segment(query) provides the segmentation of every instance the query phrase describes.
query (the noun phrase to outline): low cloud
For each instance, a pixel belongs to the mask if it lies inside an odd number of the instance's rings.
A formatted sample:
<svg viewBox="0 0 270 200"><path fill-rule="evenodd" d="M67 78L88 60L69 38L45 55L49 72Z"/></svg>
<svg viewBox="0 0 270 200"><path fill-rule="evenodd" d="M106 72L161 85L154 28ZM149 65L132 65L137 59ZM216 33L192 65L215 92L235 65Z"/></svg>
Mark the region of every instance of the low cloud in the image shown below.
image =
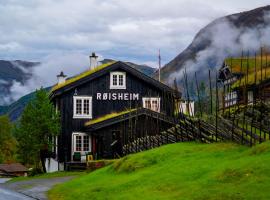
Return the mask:
<svg viewBox="0 0 270 200"><path fill-rule="evenodd" d="M54 85L57 82L56 75L63 71L66 75L71 76L75 75L87 69L89 65L89 61L88 56L81 54L76 53L72 54L54 54L47 57L41 61L42 63L32 69L32 75L30 79L23 83L15 81L14 80L10 89L10 99L15 100L31 92L32 92L41 87L46 87Z"/></svg>
<svg viewBox="0 0 270 200"><path fill-rule="evenodd" d="M26 1L16 0L1 0L0 5L0 22L1 26L0 33L0 59L37 61L43 64L32 69L33 77L24 83L13 82L11 89L12 96L5 97L5 103L14 100L40 87L50 86L56 82L56 75L63 70L67 75L71 76L86 70L89 64L88 55L94 51L99 53L105 58L149 64L154 67L158 67L157 56L158 49L161 49L162 63L165 64L182 51L191 41L197 31L216 18L232 13L266 5L268 1L264 0L260 1L230 0L217 2L213 0L206 1L202 0L138 0L134 1L118 0L82 0L78 1L70 0L30 0ZM220 44L219 40L214 38L212 47L206 51L200 52L197 56L197 63L208 58L209 53L216 52L220 58L225 53L217 47L222 44L228 51L232 47L226 43ZM224 22L222 26L216 28L220 35L237 35L237 30ZM255 35L249 33L242 37L243 42L252 39ZM267 41L268 31L264 29L265 33L260 37ZM191 63L194 69L199 68L196 63ZM229 26L228 30L223 29Z"/></svg>
<svg viewBox="0 0 270 200"><path fill-rule="evenodd" d="M220 68L226 57L232 56L241 55L242 49L246 54L248 50L251 56L253 56L255 52L258 52L262 46L266 46L270 47L270 21L268 20L270 13L265 13L264 17L266 23L264 26L260 25L252 28L237 27L229 21L225 19L220 20L216 23L209 27L206 32L205 32L197 38L196 38L194 42L197 43L210 39L210 45L196 54L195 59L192 59L185 62L180 70L176 72L171 75L170 80L174 80L174 78L180 79L183 78L183 73L185 69L187 70L189 77L194 77L194 72L200 72L200 77L206 77L208 72L208 68L214 72Z"/></svg>
<svg viewBox="0 0 270 200"><path fill-rule="evenodd" d="M169 61L189 44L197 31L202 27L214 19L233 12L237 12L265 5L267 1L263 0L259 2L253 1L248 2L243 0L236 1L230 0L225 1L181 0L137 0L132 2L124 0L80 0L79 2L72 0L62 0L58 1L50 0L30 0L26 1L16 0L2 0L0 3L0 11L1 15L0 20L1 27L0 32L1 36L0 41L0 58L12 60L16 59L39 61L50 54L58 52L71 53L75 51L85 54L94 51L102 53L106 57L114 57L127 60L136 57L142 62L150 61L154 62L156 59L156 53L158 49L163 49L163 55L164 63Z"/></svg>

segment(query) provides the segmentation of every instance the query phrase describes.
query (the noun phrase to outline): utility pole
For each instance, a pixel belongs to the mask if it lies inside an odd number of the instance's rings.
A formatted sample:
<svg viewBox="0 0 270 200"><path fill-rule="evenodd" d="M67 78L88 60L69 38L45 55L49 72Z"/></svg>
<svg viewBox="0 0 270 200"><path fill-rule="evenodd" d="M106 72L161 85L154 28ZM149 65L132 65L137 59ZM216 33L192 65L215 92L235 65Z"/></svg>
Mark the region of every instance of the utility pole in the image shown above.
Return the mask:
<svg viewBox="0 0 270 200"><path fill-rule="evenodd" d="M161 61L160 48L159 51L158 57L159 67L159 81L161 81Z"/></svg>

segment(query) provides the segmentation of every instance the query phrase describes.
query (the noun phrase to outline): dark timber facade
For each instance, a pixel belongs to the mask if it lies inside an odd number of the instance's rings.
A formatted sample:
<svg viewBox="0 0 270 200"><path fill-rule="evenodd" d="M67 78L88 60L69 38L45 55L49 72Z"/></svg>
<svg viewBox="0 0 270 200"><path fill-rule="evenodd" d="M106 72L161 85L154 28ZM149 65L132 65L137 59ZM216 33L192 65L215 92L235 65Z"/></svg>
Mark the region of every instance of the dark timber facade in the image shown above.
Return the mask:
<svg viewBox="0 0 270 200"><path fill-rule="evenodd" d="M61 123L62 127L61 132L57 139L57 160L61 163L76 160L75 154L80 154L82 159L84 155L91 154L95 159L106 158L112 158L116 156L121 156L122 146L140 137L147 135L154 135L174 125L174 118L176 102L180 98L180 94L173 89L162 83L142 73L125 63L120 61L109 64L95 67L84 73L75 77L65 80L62 73L62 79L52 90L50 97L61 117Z"/></svg>

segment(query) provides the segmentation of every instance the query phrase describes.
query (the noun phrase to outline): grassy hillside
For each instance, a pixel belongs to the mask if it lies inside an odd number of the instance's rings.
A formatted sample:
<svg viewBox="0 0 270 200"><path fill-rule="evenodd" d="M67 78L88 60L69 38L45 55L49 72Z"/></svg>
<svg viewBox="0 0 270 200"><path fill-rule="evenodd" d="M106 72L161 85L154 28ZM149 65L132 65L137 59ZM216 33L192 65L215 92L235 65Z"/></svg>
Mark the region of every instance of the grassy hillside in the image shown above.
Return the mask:
<svg viewBox="0 0 270 200"><path fill-rule="evenodd" d="M56 199L134 199L203 199L207 200L216 199L270 199L270 193L268 192L270 187L270 143L265 143L257 146L251 149L233 144L215 144L179 143L177 144L167 145L159 148L125 157L121 159L112 165L68 182L57 186L49 192L49 199Z"/></svg>
<svg viewBox="0 0 270 200"><path fill-rule="evenodd" d="M233 72L240 72L245 75L244 76L241 81L237 81L234 85L234 87L240 86L241 82L241 85L248 84L257 84L264 80L269 79L270 75L270 55L263 55L265 56L260 57L262 56L250 57L248 60L246 57L242 59L240 58L229 58L225 60L226 63L230 68ZM242 68L241 65L241 61L242 63ZM248 77L247 75L248 72Z"/></svg>

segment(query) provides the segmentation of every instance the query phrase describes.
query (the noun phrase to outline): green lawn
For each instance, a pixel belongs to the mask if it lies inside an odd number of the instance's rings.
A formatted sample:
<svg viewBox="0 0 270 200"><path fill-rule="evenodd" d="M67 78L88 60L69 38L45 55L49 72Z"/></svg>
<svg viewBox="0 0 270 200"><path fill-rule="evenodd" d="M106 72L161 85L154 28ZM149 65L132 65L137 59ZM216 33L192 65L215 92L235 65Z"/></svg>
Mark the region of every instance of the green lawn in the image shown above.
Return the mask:
<svg viewBox="0 0 270 200"><path fill-rule="evenodd" d="M79 176L88 174L85 172L69 172L61 171L59 172L49 173L37 175L36 176L22 177L17 177L13 178L7 182L14 182L28 180L35 179L39 178L37 179L48 178L60 177L73 176Z"/></svg>
<svg viewBox="0 0 270 200"><path fill-rule="evenodd" d="M270 143L268 142L252 148L226 143L213 144L181 143L168 145L155 149L125 157L112 165L83 176L81 176L63 184L55 186L48 194L50 199L111 199L147 199L151 200L156 199L203 199L208 200L217 199L221 200L242 199L270 199Z"/></svg>

